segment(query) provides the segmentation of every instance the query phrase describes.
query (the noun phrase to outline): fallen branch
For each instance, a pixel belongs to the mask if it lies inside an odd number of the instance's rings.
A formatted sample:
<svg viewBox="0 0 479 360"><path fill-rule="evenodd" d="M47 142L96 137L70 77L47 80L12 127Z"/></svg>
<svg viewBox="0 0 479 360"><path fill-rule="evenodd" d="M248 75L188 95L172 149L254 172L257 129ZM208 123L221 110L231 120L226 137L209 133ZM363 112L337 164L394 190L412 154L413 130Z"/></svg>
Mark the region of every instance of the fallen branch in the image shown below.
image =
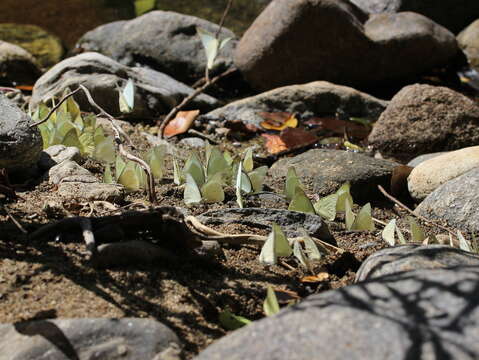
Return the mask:
<svg viewBox="0 0 479 360"><path fill-rule="evenodd" d="M81 88L77 88L77 89L69 93L62 98L59 102L59 103L54 106L49 112L46 116L46 117L39 121L29 126L31 128L40 125L48 120L55 111L70 97L77 93L80 89Z"/></svg>

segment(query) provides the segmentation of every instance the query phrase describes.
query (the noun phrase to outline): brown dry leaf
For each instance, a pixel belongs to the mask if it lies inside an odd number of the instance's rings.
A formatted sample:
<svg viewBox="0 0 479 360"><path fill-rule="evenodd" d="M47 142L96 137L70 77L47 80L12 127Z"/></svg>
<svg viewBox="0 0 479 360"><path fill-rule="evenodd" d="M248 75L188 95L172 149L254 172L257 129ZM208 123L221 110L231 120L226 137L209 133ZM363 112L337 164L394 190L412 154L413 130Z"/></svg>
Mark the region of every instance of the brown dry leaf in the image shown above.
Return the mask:
<svg viewBox="0 0 479 360"><path fill-rule="evenodd" d="M290 290L278 289L274 289L275 294L278 302L281 305L292 303L296 302L300 300L300 296L295 292Z"/></svg>
<svg viewBox="0 0 479 360"><path fill-rule="evenodd" d="M326 272L321 272L317 274L310 276L305 276L299 280L301 281L299 282L306 283L315 283L327 281L329 280L330 274Z"/></svg>
<svg viewBox="0 0 479 360"><path fill-rule="evenodd" d="M179 111L174 119L168 123L169 124L165 127L164 134L167 137L171 137L180 134L185 133L191 126L193 122L198 116L200 112L199 110L192 110L188 111Z"/></svg>
<svg viewBox="0 0 479 360"><path fill-rule="evenodd" d="M370 128L360 124L350 121L343 120L333 117L313 117L304 122L305 125L320 127L321 129L328 130L336 134L344 134L347 129L347 134L350 136L361 139L365 139L370 133Z"/></svg>
<svg viewBox="0 0 479 360"><path fill-rule="evenodd" d="M287 128L281 132L280 137L288 149L293 149L313 144L318 141L317 136L310 132L300 128Z"/></svg>
<svg viewBox="0 0 479 360"><path fill-rule="evenodd" d="M270 113L266 112L262 112L258 114L266 120L260 123L260 124L264 129L281 131L288 127L295 128L298 126L298 121L294 114L283 112Z"/></svg>
<svg viewBox="0 0 479 360"><path fill-rule="evenodd" d="M274 154L288 149L285 143L284 143L279 135L265 134L260 135L265 138L266 138L266 141L265 146L270 154Z"/></svg>
<svg viewBox="0 0 479 360"><path fill-rule="evenodd" d="M405 165L399 165L393 168L392 174L390 182L390 190L392 195L397 197L404 193L408 192L407 179L413 169L413 167Z"/></svg>

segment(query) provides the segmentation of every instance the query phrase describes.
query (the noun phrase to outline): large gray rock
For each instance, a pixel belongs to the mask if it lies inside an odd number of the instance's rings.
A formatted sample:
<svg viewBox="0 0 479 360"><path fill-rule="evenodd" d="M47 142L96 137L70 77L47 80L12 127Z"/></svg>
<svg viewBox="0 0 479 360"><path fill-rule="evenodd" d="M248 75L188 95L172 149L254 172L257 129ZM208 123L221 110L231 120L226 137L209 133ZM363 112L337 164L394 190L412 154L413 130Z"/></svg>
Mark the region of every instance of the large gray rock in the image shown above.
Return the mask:
<svg viewBox="0 0 479 360"><path fill-rule="evenodd" d="M181 81L192 82L204 76L206 64L206 56L199 37L196 32L197 26L214 34L218 31L218 25L196 17L165 11L153 11L129 21L121 21L103 25L87 33L78 41L77 46L87 51L94 51L102 53L128 66L145 66L165 73ZM236 41L231 41L220 52L215 64L215 68L212 73L221 72L232 66L232 54ZM236 36L229 30L223 27L220 34L220 39Z"/></svg>
<svg viewBox="0 0 479 360"><path fill-rule="evenodd" d="M407 11L422 14L455 33L459 32L471 22L479 17L479 3L475 0L384 0L349 0L365 11L372 13L382 13L386 12L390 13Z"/></svg>
<svg viewBox="0 0 479 360"><path fill-rule="evenodd" d="M415 167L424 162L427 160L432 159L448 152L436 152L434 153L429 153L417 156L407 163L407 165L411 167Z"/></svg>
<svg viewBox="0 0 479 360"><path fill-rule="evenodd" d="M459 249L444 245L428 245L424 246L414 245L405 245L391 248L382 249L371 255L363 262L356 274L355 282L369 280L396 273L425 269L430 269L447 268L461 266L479 266L479 256Z"/></svg>
<svg viewBox="0 0 479 360"><path fill-rule="evenodd" d="M346 182L350 182L351 186L351 193L355 201L366 202L376 199L380 195L377 185L389 188L390 180L393 168L399 164L391 161L373 158L362 154L339 150L313 149L299 155L289 158L284 158L277 161L269 170L269 174L272 178L271 182L283 184L289 167L294 167L301 182L311 191L321 196L326 196L336 191L340 186ZM283 189L276 189L280 191Z"/></svg>
<svg viewBox="0 0 479 360"><path fill-rule="evenodd" d="M471 66L479 70L479 19L478 19L471 24L459 34L457 38L460 48L464 51ZM479 13L477 16L479 18Z"/></svg>
<svg viewBox="0 0 479 360"><path fill-rule="evenodd" d="M479 283L479 266L452 269L441 269L421 270L392 275L312 296L294 306L286 308L276 315L255 322L224 337L204 350L194 360L234 360L238 359L259 360L273 360L284 359L295 360L328 359L337 360L348 359L352 360L457 359L475 359L479 357L479 344L476 339L479 329L479 301L477 295Z"/></svg>
<svg viewBox="0 0 479 360"><path fill-rule="evenodd" d="M31 128L32 120L26 113L22 111L8 99L4 95L0 93L0 168L6 168L11 171L16 172L21 172L29 170L35 167L42 150L42 139L39 130L35 127Z"/></svg>
<svg viewBox="0 0 479 360"><path fill-rule="evenodd" d="M445 65L459 53L456 38L448 30L419 14L408 13L368 15L346 0L277 0L270 3L255 21L241 39L235 51L235 63L250 84L258 89L265 90L291 84L303 83L318 80L325 80L340 84L356 86L365 85L412 76L434 67Z"/></svg>
<svg viewBox="0 0 479 360"><path fill-rule="evenodd" d="M475 146L449 152L425 161L414 168L408 177L407 181L409 192L415 200L422 200L433 191L441 185L465 173L474 168L479 167L479 146Z"/></svg>
<svg viewBox="0 0 479 360"><path fill-rule="evenodd" d="M49 147L41 152L39 161L38 162L38 166L43 170L48 170L54 166L66 161L70 160L74 162L78 162L81 158L80 152L77 147L67 147L63 145L57 144Z"/></svg>
<svg viewBox="0 0 479 360"><path fill-rule="evenodd" d="M19 46L5 42L0 40L0 79L5 79L12 84L25 85L32 85L41 74L39 67L32 55Z"/></svg>
<svg viewBox="0 0 479 360"><path fill-rule="evenodd" d="M418 155L432 152L458 149L479 143L479 107L474 101L459 93L444 87L418 84L404 87L400 92L396 94L378 120L368 138L370 144L387 156L407 161Z"/></svg>
<svg viewBox="0 0 479 360"><path fill-rule="evenodd" d="M477 190L479 186L479 168L476 168L460 176L443 184L425 198L415 210L416 213L431 219L440 220L465 231L479 232L479 213L477 210L479 207L479 193Z"/></svg>
<svg viewBox="0 0 479 360"><path fill-rule="evenodd" d="M36 360L40 359L59 360L75 359L79 360L96 359L110 360L163 359L179 360L181 358L179 349L180 345L178 338L168 327L154 320L130 318L118 319L85 319L58 319L30 321L12 324L0 324L0 360ZM161 357L167 353L172 357Z"/></svg>
<svg viewBox="0 0 479 360"><path fill-rule="evenodd" d="M109 58L98 53L84 53L73 57L69 58L57 64L41 77L36 83L33 90L30 107L34 108L41 102L47 102L54 96L61 97L66 88L75 89L81 84L88 88L95 102L112 115L120 115L118 95L118 86L123 87L128 79L132 79L136 85L134 111L124 116L129 119L157 118L158 114L164 114L180 103L185 97L192 93L193 89L160 72L144 68L124 66ZM199 108L205 110L209 110L218 104L217 100L205 94L201 94L190 103L190 108ZM91 110L98 111L90 106L84 94L80 92L74 95L83 111Z"/></svg>
<svg viewBox="0 0 479 360"><path fill-rule="evenodd" d="M305 84L286 86L265 92L258 95L239 100L212 111L201 118L205 120L221 120L234 121L238 120L259 126L264 119L260 116L260 112L278 112L299 113L304 118L329 114L333 115L339 111L350 116L370 118L375 121L387 106L387 102L374 97L349 87L337 85L323 81L318 81Z"/></svg>
<svg viewBox="0 0 479 360"><path fill-rule="evenodd" d="M272 224L278 224L288 237L301 236L300 228L304 228L310 235L335 244L335 240L330 233L327 225L321 217L317 215L280 209L264 208L228 208L230 209L215 210L209 211L198 216L198 219L206 225L215 225L233 223L245 225L254 228L265 229L271 229Z"/></svg>

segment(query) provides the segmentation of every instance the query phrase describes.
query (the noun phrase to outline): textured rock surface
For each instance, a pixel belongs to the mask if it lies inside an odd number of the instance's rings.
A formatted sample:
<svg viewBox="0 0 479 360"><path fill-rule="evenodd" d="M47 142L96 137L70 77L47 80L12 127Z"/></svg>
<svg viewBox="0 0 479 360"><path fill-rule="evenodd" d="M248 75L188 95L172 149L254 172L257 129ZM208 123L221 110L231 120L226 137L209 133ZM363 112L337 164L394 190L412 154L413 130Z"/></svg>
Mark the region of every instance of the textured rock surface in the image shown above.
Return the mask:
<svg viewBox="0 0 479 360"><path fill-rule="evenodd" d="M32 54L42 68L49 68L60 61L64 52L63 45L58 37L38 26L32 25L13 23L6 23L4 24L0 24L0 40L2 40L20 46Z"/></svg>
<svg viewBox="0 0 479 360"><path fill-rule="evenodd" d="M446 153L423 162L414 168L408 178L408 188L411 195L415 200L422 200L433 191L441 185L465 173L474 168L479 167L479 146L474 146Z"/></svg>
<svg viewBox="0 0 479 360"><path fill-rule="evenodd" d="M167 74L181 81L188 82L195 81L204 76L206 57L199 37L196 32L196 28L199 27L214 34L218 29L218 25L202 19L173 12L161 11L153 11L129 21L123 21L103 25L87 33L76 44L87 51L96 51L104 54L126 65L133 66L146 66ZM220 51L213 73L223 71L232 65L232 52L236 41L232 41ZM235 37L230 30L222 28L220 38Z"/></svg>
<svg viewBox="0 0 479 360"><path fill-rule="evenodd" d="M95 102L112 115L119 115L118 86L124 86L128 79L133 79L136 88L134 110L124 117L132 119L156 118L160 113L165 114L194 90L162 73L144 68L130 68L120 64L103 55L96 53L85 53L64 60L56 65L41 77L35 84L30 105L33 109L40 101L49 101L52 96L61 96L66 88L75 89L80 83L89 89ZM193 108L210 109L217 105L217 100L207 95L201 94L188 105ZM83 95L79 93L75 97L83 111L93 110Z"/></svg>
<svg viewBox="0 0 479 360"><path fill-rule="evenodd" d="M60 145L54 145L42 151L38 163L39 167L44 170L47 170L54 166L63 162L64 161L71 160L77 162L80 160L80 152L78 148L74 147L67 147L63 145L59 144Z"/></svg>
<svg viewBox="0 0 479 360"><path fill-rule="evenodd" d="M302 183L311 191L321 196L329 195L337 190L340 186L346 182L351 182L351 193L355 201L366 202L370 201L380 196L376 185L382 185L388 189L393 168L399 164L391 161L372 158L362 154L339 150L331 150L313 149L299 155L289 158L284 158L277 161L269 170L269 174L275 183L284 183L288 168L293 166Z"/></svg>
<svg viewBox="0 0 479 360"><path fill-rule="evenodd" d="M296 305L283 310L279 314L255 322L224 337L204 350L195 360L237 359L262 360L288 359L293 360L328 359L377 360L432 359L473 359L479 357L479 345L477 338L479 323L479 312L477 295L479 280L479 266L446 270L442 269L420 270L392 275L312 296Z"/></svg>
<svg viewBox="0 0 479 360"><path fill-rule="evenodd" d="M0 40L0 78L4 79L13 84L25 85L29 85L34 83L41 73L37 63L31 54L19 46L6 42Z"/></svg>
<svg viewBox="0 0 479 360"><path fill-rule="evenodd" d="M116 184L109 184L97 182L92 182L90 183L77 180L85 180L80 178L75 181L71 181L63 182L59 185L57 193L62 198L67 200L86 201L103 200L101 201L117 202L122 200L125 196L125 190L123 186Z"/></svg>
<svg viewBox="0 0 479 360"><path fill-rule="evenodd" d="M4 360L71 359L103 359L107 360L122 359L126 360L147 359L166 359L160 355L168 352L172 356L167 359L176 360L180 360L179 341L175 334L166 326L156 321L148 319L125 318L121 319L59 319L31 321L13 324L0 324L0 359Z"/></svg>
<svg viewBox="0 0 479 360"><path fill-rule="evenodd" d="M428 218L444 221L453 226L466 231L479 232L479 213L477 210L479 207L479 193L477 190L479 187L479 168L476 168L444 184L428 195L415 210L415 212Z"/></svg>
<svg viewBox="0 0 479 360"><path fill-rule="evenodd" d="M470 64L479 71L479 19L478 19L471 24L458 35L457 39L460 47L466 55ZM479 18L479 13L477 16Z"/></svg>
<svg viewBox="0 0 479 360"><path fill-rule="evenodd" d="M362 264L356 275L355 282L368 280L396 273L425 269L432 269L462 266L479 266L479 256L462 250L445 245L429 245L425 246L411 245L404 245L391 248L382 249L368 257Z"/></svg>
<svg viewBox="0 0 479 360"><path fill-rule="evenodd" d="M319 80L327 80L335 83L355 86L375 83L415 75L433 67L445 65L458 53L458 47L454 35L444 28L419 14L409 13L368 15L346 0L277 0L270 3L242 37L235 51L235 63L250 84L258 89L265 90L287 85Z"/></svg>
<svg viewBox="0 0 479 360"><path fill-rule="evenodd" d="M239 120L259 126L264 119L258 114L262 112L280 112L299 113L304 118L329 114L333 114L340 111L350 116L365 117L373 120L377 119L388 103L374 97L349 87L336 85L325 81L317 81L306 84L286 86L265 92L258 95L236 101L208 113L202 118L208 120L228 120L232 121Z"/></svg>
<svg viewBox="0 0 479 360"><path fill-rule="evenodd" d="M407 161L418 155L439 151L454 150L473 145L479 143L479 106L473 101L461 94L444 87L416 84L404 88L397 94L393 98L386 109L381 115L368 138L369 143L385 155Z"/></svg>
<svg viewBox="0 0 479 360"><path fill-rule="evenodd" d="M250 227L270 230L273 223L280 225L282 229L288 237L300 236L299 228L303 228L311 235L335 244L333 237L332 237L326 224L320 216L298 212L280 209L262 208L232 208L228 209L209 211L198 216L198 219L206 225L213 225L229 223L233 223L246 225Z"/></svg>
<svg viewBox="0 0 479 360"><path fill-rule="evenodd" d="M59 184L64 181L71 181L74 179L72 178L85 177L91 180L87 182L94 182L98 181L91 172L77 164L75 161L70 160L66 160L50 168L48 172L48 179L50 183L55 184Z"/></svg>
<svg viewBox="0 0 479 360"><path fill-rule="evenodd" d="M40 133L36 127L30 128L32 121L30 117L21 110L2 94L0 94L0 168L6 168L12 171L23 172L31 169L36 165L42 149L42 139Z"/></svg>
<svg viewBox="0 0 479 360"><path fill-rule="evenodd" d="M443 154L448 153L446 152L437 152L435 153L430 153L417 156L407 163L408 166L415 167L419 165L421 163L427 160L434 158Z"/></svg>
<svg viewBox="0 0 479 360"><path fill-rule="evenodd" d="M479 3L475 0L442 0L438 1L434 0L351 0L351 2L357 5L365 11L372 13L378 13L389 12L389 13L406 11L418 13L427 17L447 28L455 33L459 32L471 22L479 17Z"/></svg>

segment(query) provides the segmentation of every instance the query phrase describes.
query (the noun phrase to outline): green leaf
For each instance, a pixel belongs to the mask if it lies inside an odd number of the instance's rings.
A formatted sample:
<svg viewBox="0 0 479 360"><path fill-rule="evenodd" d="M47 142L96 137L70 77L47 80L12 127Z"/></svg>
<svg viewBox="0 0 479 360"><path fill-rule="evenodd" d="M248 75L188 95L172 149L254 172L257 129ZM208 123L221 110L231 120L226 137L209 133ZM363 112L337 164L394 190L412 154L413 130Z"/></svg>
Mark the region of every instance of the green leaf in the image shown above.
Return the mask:
<svg viewBox="0 0 479 360"><path fill-rule="evenodd" d="M289 205L288 210L293 211L297 211L299 212L315 214L315 210L310 200L306 195L300 186L296 186L295 190L295 194Z"/></svg>
<svg viewBox="0 0 479 360"><path fill-rule="evenodd" d="M272 287L268 286L267 291L267 295L265 300L263 304L263 309L266 315L270 316L274 315L280 311L280 308L274 291Z"/></svg>
<svg viewBox="0 0 479 360"><path fill-rule="evenodd" d="M345 203L345 225L347 230L352 230L353 222L354 224L355 217L354 213L352 211L352 204L349 199L350 198L346 198Z"/></svg>
<svg viewBox="0 0 479 360"><path fill-rule="evenodd" d="M222 153L216 147L212 147L209 151L209 155L207 158L207 178L210 179L216 174L220 172L224 172L230 168Z"/></svg>
<svg viewBox="0 0 479 360"><path fill-rule="evenodd" d="M472 252L472 249L469 242L467 241L459 230L457 230L457 236L459 240L459 248L465 251Z"/></svg>
<svg viewBox="0 0 479 360"><path fill-rule="evenodd" d="M106 165L105 168L103 175L103 182L109 184L110 184L114 183L112 174L110 165Z"/></svg>
<svg viewBox="0 0 479 360"><path fill-rule="evenodd" d="M242 171L241 174L241 189L244 193L248 194L252 192L253 188L252 183L248 175Z"/></svg>
<svg viewBox="0 0 479 360"><path fill-rule="evenodd" d="M205 182L205 179L203 167L196 153L192 153L188 159L187 160L183 169L183 173L185 177L187 175L185 174L190 174L193 178L198 186L202 186Z"/></svg>
<svg viewBox="0 0 479 360"><path fill-rule="evenodd" d="M178 162L174 156L173 159L173 179L174 184L179 185L182 183Z"/></svg>
<svg viewBox="0 0 479 360"><path fill-rule="evenodd" d="M223 155L225 160L228 164L230 166L232 166L234 160L233 159L233 158L229 152L230 151L224 151Z"/></svg>
<svg viewBox="0 0 479 360"><path fill-rule="evenodd" d="M398 237L398 243L401 244L405 244L407 243L403 234L399 228L400 227L396 226L396 233Z"/></svg>
<svg viewBox="0 0 479 360"><path fill-rule="evenodd" d="M213 34L197 26L197 32L200 37L203 46L205 50L207 61L207 68L212 69L217 55L220 43Z"/></svg>
<svg viewBox="0 0 479 360"><path fill-rule="evenodd" d="M392 219L384 228L381 234L384 241L390 245L390 246L394 246L395 244L395 235L396 223L396 219Z"/></svg>
<svg viewBox="0 0 479 360"><path fill-rule="evenodd" d="M371 215L371 205L372 204L368 203L362 207L355 219L351 228L351 230L368 231L373 231L375 230L375 226Z"/></svg>
<svg viewBox="0 0 479 360"><path fill-rule="evenodd" d="M118 180L124 170L126 166L126 164L123 159L119 156L116 157L115 168L115 176L117 183L118 181Z"/></svg>
<svg viewBox="0 0 479 360"><path fill-rule="evenodd" d="M262 166L258 168L247 174L251 182L252 186L254 192L257 192L262 191L263 187L264 179L266 176L268 170L268 166Z"/></svg>
<svg viewBox="0 0 479 360"><path fill-rule="evenodd" d="M219 318L220 324L227 330L235 330L251 323L251 320L248 319L244 317L233 314L227 307L226 309L221 312L220 311Z"/></svg>
<svg viewBox="0 0 479 360"><path fill-rule="evenodd" d="M301 247L301 243L300 245L299 241L294 241L293 250L293 254L298 260L302 266L308 270L311 270L311 265L309 261L305 255L302 248Z"/></svg>
<svg viewBox="0 0 479 360"><path fill-rule="evenodd" d="M332 194L322 198L317 202L314 204L314 208L317 214L318 214L328 221L334 221L334 220L336 216L336 210L337 206L338 196L337 194Z"/></svg>
<svg viewBox="0 0 479 360"><path fill-rule="evenodd" d="M137 175L138 181L139 179L139 184L140 188L145 189L147 183L146 174L143 168L138 164L136 164L135 170Z"/></svg>
<svg viewBox="0 0 479 360"><path fill-rule="evenodd" d="M298 178L294 167L289 167L287 173L285 186L285 190L284 192L287 201L291 201L294 196L295 195L296 187L298 187L302 188L302 184L300 182Z"/></svg>
<svg viewBox="0 0 479 360"><path fill-rule="evenodd" d="M163 176L164 172L164 159L166 152L166 145L157 145L150 149L146 156L146 159L154 177L159 180L161 180Z"/></svg>
<svg viewBox="0 0 479 360"><path fill-rule="evenodd" d="M124 169L118 179L118 183L122 184L126 189L131 190L139 190L141 185L140 181L142 180L138 177L138 174L136 168L136 163L132 162L133 161L128 161Z"/></svg>
<svg viewBox="0 0 479 360"><path fill-rule="evenodd" d="M236 179L236 201L241 209L242 207L243 209L243 201L241 192L242 186L242 178L243 180L242 173L242 166L241 162L240 162L238 167Z"/></svg>
<svg viewBox="0 0 479 360"><path fill-rule="evenodd" d="M110 136L105 138L96 145L94 150L93 157L101 162L109 164L115 162L116 157L116 153L115 149L114 140L112 136Z"/></svg>
<svg viewBox="0 0 479 360"><path fill-rule="evenodd" d="M305 229L301 229L302 234L302 238L305 246L305 251L309 259L314 261L315 260L320 260L322 256L322 255L316 244L313 239L309 236Z"/></svg>
<svg viewBox="0 0 479 360"><path fill-rule="evenodd" d="M155 8L156 4L156 0L135 0L135 12L136 16L139 16Z"/></svg>
<svg viewBox="0 0 479 360"><path fill-rule="evenodd" d="M75 147L79 149L81 148L81 146L76 129L72 128L67 132L62 141L62 144L68 147Z"/></svg>
<svg viewBox="0 0 479 360"><path fill-rule="evenodd" d="M190 205L198 204L201 202L202 198L200 191L196 182L189 172L185 174L186 180L184 192L184 200L185 204L189 206Z"/></svg>
<svg viewBox="0 0 479 360"><path fill-rule="evenodd" d="M223 202L225 197L224 191L222 187L221 183L220 183L216 181L210 180L202 186L201 191L202 197L206 202L210 203L219 202Z"/></svg>
<svg viewBox="0 0 479 360"><path fill-rule="evenodd" d="M414 218L410 216L409 218L408 216L410 226L411 236L411 241L413 242L417 242L422 243L426 237L422 229L418 223L416 222Z"/></svg>
<svg viewBox="0 0 479 360"><path fill-rule="evenodd" d="M272 229L266 241L261 250L259 257L259 261L264 264L273 265L277 263L277 256L287 256L291 255L292 251L291 247L284 233L281 229L277 224L273 224Z"/></svg>
<svg viewBox="0 0 479 360"><path fill-rule="evenodd" d="M352 197L350 193L350 185L349 183L345 183L338 189L336 193L338 196L337 205L336 210L341 212L346 211L346 202L349 201L350 205L350 207L352 207L353 201Z"/></svg>
<svg viewBox="0 0 479 360"><path fill-rule="evenodd" d="M135 89L132 79L128 79L128 80L123 90L119 91L119 107L121 112L124 113L130 113L132 112L134 107Z"/></svg>
<svg viewBox="0 0 479 360"><path fill-rule="evenodd" d="M252 147L248 147L250 148L246 149L244 158L243 163L243 165L244 171L248 173L252 171L254 167L253 156L253 149Z"/></svg>

